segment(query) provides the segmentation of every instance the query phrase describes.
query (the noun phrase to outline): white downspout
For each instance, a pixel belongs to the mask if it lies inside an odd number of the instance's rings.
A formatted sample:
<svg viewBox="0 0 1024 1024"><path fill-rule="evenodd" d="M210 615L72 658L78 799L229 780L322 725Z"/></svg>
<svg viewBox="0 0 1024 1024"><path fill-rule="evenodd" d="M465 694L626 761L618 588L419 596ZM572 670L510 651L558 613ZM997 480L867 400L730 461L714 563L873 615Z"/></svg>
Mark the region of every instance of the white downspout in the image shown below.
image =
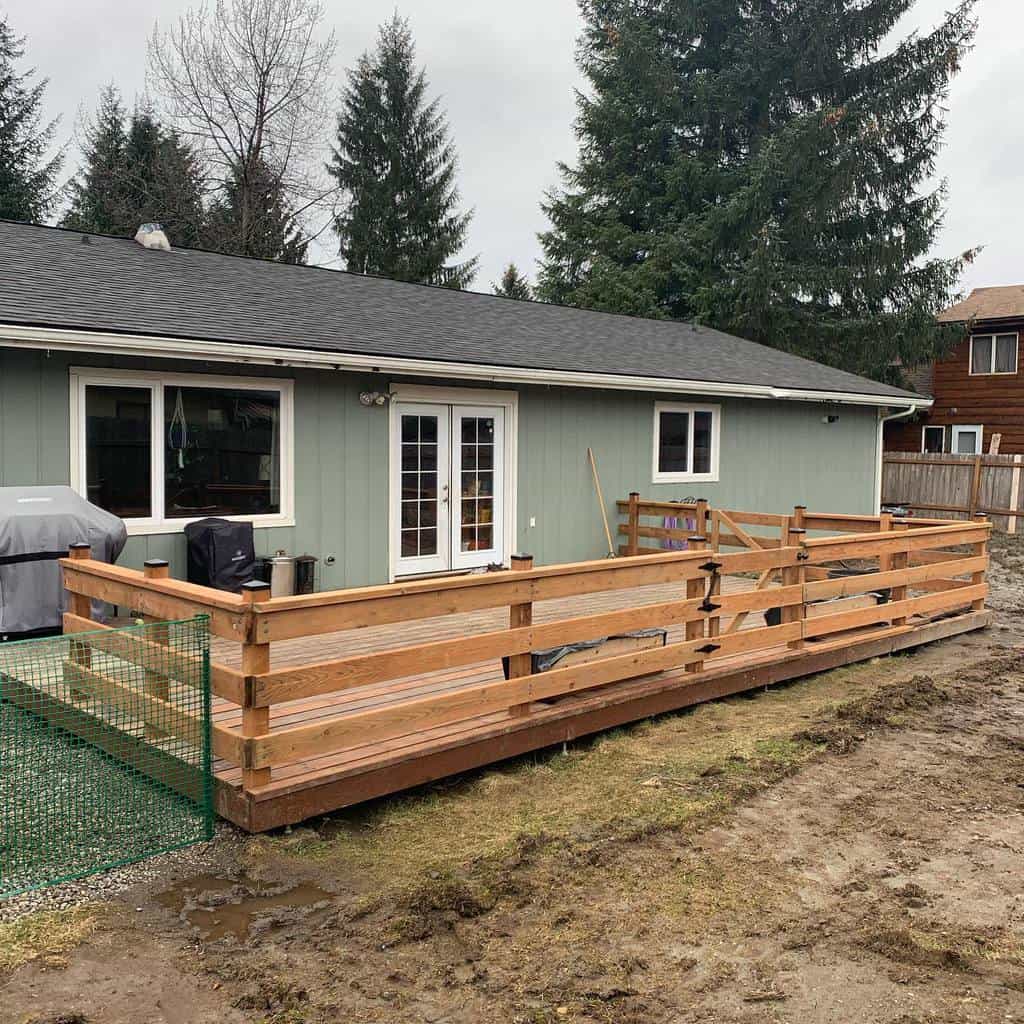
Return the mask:
<svg viewBox="0 0 1024 1024"><path fill-rule="evenodd" d="M920 406L915 404L910 406L906 409L889 415L879 415L877 431L877 458L874 493L874 514L879 516L881 508L884 454L884 427L887 422L903 419L917 412Z"/></svg>

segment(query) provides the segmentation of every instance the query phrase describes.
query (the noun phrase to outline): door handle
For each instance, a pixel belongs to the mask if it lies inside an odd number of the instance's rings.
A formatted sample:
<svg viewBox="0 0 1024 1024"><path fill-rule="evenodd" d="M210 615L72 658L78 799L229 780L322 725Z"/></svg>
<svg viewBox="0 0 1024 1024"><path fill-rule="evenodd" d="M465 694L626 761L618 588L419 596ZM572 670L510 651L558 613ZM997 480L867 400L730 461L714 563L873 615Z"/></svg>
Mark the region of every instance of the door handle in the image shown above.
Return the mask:
<svg viewBox="0 0 1024 1024"><path fill-rule="evenodd" d="M443 485L442 494L442 504L449 504L449 485L445 484L447 485Z"/></svg>

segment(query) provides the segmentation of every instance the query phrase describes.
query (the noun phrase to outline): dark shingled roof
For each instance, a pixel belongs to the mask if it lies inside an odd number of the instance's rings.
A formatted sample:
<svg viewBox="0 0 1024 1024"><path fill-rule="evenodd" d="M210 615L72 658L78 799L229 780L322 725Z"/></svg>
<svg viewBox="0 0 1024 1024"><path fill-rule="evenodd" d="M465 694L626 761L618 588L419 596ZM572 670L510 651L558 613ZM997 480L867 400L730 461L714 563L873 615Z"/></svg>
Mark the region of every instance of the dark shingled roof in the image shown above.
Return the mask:
<svg viewBox="0 0 1024 1024"><path fill-rule="evenodd" d="M0 221L0 323L332 351L373 356L440 360L446 362L742 384L890 397L899 401L916 395L704 327L494 297L316 268L292 266L195 250L150 251L129 240L36 226Z"/></svg>

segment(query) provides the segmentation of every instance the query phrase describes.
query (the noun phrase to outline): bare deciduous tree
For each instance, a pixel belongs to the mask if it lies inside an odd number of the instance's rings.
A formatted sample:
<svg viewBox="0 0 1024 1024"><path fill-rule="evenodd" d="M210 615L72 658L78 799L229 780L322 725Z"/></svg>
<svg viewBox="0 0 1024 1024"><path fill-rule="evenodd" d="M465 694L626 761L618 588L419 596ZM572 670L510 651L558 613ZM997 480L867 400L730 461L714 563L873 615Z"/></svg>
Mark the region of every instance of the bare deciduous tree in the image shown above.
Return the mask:
<svg viewBox="0 0 1024 1024"><path fill-rule="evenodd" d="M321 151L330 115L329 93L336 42L334 33L318 38L324 11L318 0L218 0L190 9L176 25L163 33L157 25L149 44L149 85L162 100L164 116L182 135L190 138L208 161L212 177L224 194L230 192L231 234L222 247L246 254L265 255L268 210L278 219L271 232L280 235L282 210L287 222L284 233L302 236L310 213L333 194L323 175Z"/></svg>

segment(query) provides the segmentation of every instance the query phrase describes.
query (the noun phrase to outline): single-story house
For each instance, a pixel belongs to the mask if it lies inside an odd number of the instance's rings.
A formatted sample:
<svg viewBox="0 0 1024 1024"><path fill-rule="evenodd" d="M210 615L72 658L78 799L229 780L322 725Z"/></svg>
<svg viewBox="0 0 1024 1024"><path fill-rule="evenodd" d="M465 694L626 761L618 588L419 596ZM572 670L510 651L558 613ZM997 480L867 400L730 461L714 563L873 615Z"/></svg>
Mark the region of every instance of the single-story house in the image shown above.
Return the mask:
<svg viewBox="0 0 1024 1024"><path fill-rule="evenodd" d="M782 512L796 505L868 514L877 509L883 419L930 403L919 396L703 327L550 305L186 249L152 250L126 239L0 221L0 485L67 484L126 521L130 535L123 563L166 557L179 577L185 571L184 523L213 514L252 520L259 552L313 553L320 561L320 587L335 588L504 563L516 549L531 552L539 564L599 557L607 550L586 450L594 449L613 530L616 500L635 490L651 501L705 496L716 506Z"/></svg>

